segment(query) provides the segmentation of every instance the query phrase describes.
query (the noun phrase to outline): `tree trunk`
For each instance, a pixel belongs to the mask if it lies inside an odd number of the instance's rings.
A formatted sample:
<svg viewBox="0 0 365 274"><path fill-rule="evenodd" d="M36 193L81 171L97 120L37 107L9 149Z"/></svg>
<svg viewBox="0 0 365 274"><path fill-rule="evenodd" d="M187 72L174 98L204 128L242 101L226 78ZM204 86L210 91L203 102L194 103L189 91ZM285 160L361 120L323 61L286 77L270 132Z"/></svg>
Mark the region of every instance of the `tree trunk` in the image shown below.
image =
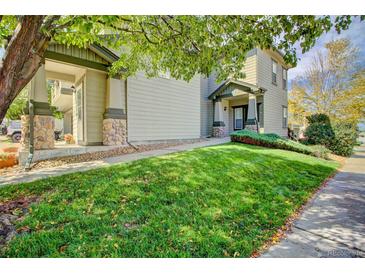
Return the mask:
<svg viewBox="0 0 365 274"><path fill-rule="evenodd" d="M3 64L0 68L0 121L2 121L10 105L23 88L28 84L44 61L44 53L48 44L49 38L44 36L41 31L42 24L45 16L23 16L8 45L3 58Z"/></svg>

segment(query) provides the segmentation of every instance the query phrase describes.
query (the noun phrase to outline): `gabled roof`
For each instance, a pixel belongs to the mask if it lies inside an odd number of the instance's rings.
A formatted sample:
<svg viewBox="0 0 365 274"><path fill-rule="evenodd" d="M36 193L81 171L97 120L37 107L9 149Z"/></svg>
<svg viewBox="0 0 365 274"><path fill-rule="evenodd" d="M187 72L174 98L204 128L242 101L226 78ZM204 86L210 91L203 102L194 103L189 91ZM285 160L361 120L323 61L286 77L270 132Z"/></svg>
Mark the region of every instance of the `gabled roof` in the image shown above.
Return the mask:
<svg viewBox="0 0 365 274"><path fill-rule="evenodd" d="M214 99L219 96L226 90L230 87L234 86L243 91L254 94L261 94L266 91L266 89L258 87L257 85L254 85L243 81L231 79L229 79L224 82L213 91L208 97L208 99Z"/></svg>
<svg viewBox="0 0 365 274"><path fill-rule="evenodd" d="M90 46L89 44L89 49L104 59L110 63L112 63L120 59L119 58L114 52L113 52L106 47L95 44L91 44Z"/></svg>
<svg viewBox="0 0 365 274"><path fill-rule="evenodd" d="M69 46L62 44L51 42L48 47L45 53L45 58L52 60L55 60L76 65L87 67L103 71L108 71L112 63L119 60L119 56L106 47L101 45L93 44L90 45L86 48L81 48L73 45Z"/></svg>

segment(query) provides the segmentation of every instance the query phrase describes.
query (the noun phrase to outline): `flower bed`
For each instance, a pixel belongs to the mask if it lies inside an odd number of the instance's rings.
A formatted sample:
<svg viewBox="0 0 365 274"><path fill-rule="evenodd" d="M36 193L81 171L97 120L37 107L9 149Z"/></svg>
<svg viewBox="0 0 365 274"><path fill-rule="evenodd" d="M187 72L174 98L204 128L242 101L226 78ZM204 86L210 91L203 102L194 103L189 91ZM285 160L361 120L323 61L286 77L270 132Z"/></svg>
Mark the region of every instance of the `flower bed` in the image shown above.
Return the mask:
<svg viewBox="0 0 365 274"><path fill-rule="evenodd" d="M18 164L18 147L5 147L1 149L0 150L0 169L2 168L11 167Z"/></svg>
<svg viewBox="0 0 365 274"><path fill-rule="evenodd" d="M15 153L1 153L0 156L0 168L10 167L18 164L18 159Z"/></svg>
<svg viewBox="0 0 365 274"><path fill-rule="evenodd" d="M275 134L261 134L253 131L245 130L239 130L241 131L236 131L230 134L232 142L237 142L254 145L273 148L288 150L301 153L318 157L327 158L323 153L318 153L316 149L310 147L297 142L291 140L285 139Z"/></svg>

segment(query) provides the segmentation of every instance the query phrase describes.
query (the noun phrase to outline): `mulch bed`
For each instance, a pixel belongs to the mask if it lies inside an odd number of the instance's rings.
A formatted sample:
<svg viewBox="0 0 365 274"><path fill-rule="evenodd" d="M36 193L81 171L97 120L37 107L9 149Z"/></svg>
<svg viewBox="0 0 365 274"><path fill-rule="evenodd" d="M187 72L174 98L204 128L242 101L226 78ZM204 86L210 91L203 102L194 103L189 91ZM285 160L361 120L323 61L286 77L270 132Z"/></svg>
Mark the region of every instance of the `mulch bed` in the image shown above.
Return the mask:
<svg viewBox="0 0 365 274"><path fill-rule="evenodd" d="M29 212L29 208L31 204L39 201L39 197L32 196L30 197L21 197L14 200L9 201L0 203L0 248L5 245L9 241L18 234L26 233L30 231L28 227L23 227L16 229L15 223L22 220L27 213Z"/></svg>

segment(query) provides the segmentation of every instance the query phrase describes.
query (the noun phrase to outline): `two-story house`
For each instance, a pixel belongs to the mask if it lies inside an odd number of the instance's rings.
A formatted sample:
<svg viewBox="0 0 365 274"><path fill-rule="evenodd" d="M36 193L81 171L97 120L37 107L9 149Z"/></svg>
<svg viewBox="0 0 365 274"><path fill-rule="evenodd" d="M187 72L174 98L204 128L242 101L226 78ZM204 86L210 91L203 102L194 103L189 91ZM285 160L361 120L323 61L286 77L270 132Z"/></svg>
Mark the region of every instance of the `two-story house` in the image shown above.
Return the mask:
<svg viewBox="0 0 365 274"><path fill-rule="evenodd" d="M275 133L281 136L287 136L287 75L288 69L292 67L285 63L283 57L279 51L255 49L248 53L245 65L243 71L245 75L245 79L229 79L221 83L217 83L215 75L202 79L201 90L201 136L207 136L211 135L219 137L227 135L233 131L245 128L267 133Z"/></svg>
<svg viewBox="0 0 365 274"><path fill-rule="evenodd" d="M127 143L165 140L188 139L212 136L227 136L231 131L247 128L267 133L276 133L282 136L287 135L287 70L291 67L285 63L281 54L277 51L254 49L249 52L244 68L245 79L230 79L218 84L214 74L207 78L197 75L188 82L174 79L167 73L151 79L145 77L143 73L124 79L120 77L110 77L107 72L109 67L118 57L115 53L104 47L93 45L86 49L55 44L51 44L46 53L45 63L38 71L31 83L30 99L34 108L34 114L23 116L23 147L27 146L32 135L36 149L53 149L55 143L53 138L54 122L48 101L47 84L53 83L52 105L64 113L64 133L73 134L77 146L102 145L123 145ZM32 119L34 127L29 126ZM29 134L32 129L33 134Z"/></svg>

